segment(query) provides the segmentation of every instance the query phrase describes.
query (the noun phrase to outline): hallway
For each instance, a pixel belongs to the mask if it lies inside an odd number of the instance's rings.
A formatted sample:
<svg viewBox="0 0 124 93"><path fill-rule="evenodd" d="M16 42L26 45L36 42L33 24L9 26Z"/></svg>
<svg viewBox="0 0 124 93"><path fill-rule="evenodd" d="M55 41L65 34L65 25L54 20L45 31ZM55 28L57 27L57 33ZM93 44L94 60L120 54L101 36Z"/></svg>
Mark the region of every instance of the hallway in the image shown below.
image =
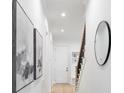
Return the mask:
<svg viewBox="0 0 124 93"><path fill-rule="evenodd" d="M12 82L13 82L13 93L110 93L110 83L111 79L110 76L111 70L110 72L111 67L110 58L111 40L110 17L110 0L74 0L72 3L72 0L18 0L13 3L13 23L12 54L13 78Z"/></svg>
<svg viewBox="0 0 124 93"><path fill-rule="evenodd" d="M50 93L75 93L75 87L69 84L63 84L65 83L61 84L54 84L52 88L52 92Z"/></svg>

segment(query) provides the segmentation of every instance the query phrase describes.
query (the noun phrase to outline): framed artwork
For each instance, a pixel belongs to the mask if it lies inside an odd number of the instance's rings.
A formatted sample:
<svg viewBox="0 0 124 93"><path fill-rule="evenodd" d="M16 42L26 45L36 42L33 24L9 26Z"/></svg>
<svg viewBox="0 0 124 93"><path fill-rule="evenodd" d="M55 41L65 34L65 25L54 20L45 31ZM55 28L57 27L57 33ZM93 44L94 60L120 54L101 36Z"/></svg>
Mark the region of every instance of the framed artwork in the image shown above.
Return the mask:
<svg viewBox="0 0 124 93"><path fill-rule="evenodd" d="M28 85L33 82L34 78L34 57L33 34L33 30L34 26L30 19L29 18L26 14L24 10L19 3L20 2L15 1L14 3L13 1L13 34L12 49L13 47L12 51L13 59L12 58L13 66L13 88L12 93L16 93L18 92Z"/></svg>
<svg viewBox="0 0 124 93"><path fill-rule="evenodd" d="M34 53L35 55L34 60L35 58L34 62L35 66L34 64L34 71L35 71L34 75L34 79L37 79L41 77L43 73L43 38L36 28L34 30Z"/></svg>
<svg viewBox="0 0 124 93"><path fill-rule="evenodd" d="M94 48L95 52L95 57L98 64L99 65L101 66L105 65L109 57L111 48L111 32L110 27L107 21L101 21L98 26L95 36Z"/></svg>

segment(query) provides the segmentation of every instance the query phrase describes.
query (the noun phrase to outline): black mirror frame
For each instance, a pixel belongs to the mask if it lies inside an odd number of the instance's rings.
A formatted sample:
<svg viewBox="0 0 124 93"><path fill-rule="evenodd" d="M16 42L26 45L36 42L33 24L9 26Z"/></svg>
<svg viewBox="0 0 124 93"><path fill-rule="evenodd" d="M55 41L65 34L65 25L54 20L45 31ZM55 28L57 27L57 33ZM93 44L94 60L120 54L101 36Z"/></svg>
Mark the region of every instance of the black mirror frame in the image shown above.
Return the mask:
<svg viewBox="0 0 124 93"><path fill-rule="evenodd" d="M98 64L98 65L103 66L107 63L110 53L111 49L111 29L109 23L106 21L101 21L98 26L96 32L95 37L94 46L95 58ZM99 27L100 27L101 23L105 23L107 27L108 31L109 40L109 44L107 54L105 59L103 63L104 64L100 64L97 58L96 51L95 50L96 38Z"/></svg>

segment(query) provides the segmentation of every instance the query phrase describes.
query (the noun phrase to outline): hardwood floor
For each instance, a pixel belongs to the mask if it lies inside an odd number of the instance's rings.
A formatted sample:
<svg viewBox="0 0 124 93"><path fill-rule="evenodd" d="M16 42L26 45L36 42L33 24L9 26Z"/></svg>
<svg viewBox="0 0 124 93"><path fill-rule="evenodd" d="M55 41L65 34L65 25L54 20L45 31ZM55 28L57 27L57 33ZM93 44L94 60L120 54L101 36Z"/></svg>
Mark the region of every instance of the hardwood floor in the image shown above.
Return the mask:
<svg viewBox="0 0 124 93"><path fill-rule="evenodd" d="M52 93L75 93L75 87L73 85L67 84L54 84L52 88Z"/></svg>

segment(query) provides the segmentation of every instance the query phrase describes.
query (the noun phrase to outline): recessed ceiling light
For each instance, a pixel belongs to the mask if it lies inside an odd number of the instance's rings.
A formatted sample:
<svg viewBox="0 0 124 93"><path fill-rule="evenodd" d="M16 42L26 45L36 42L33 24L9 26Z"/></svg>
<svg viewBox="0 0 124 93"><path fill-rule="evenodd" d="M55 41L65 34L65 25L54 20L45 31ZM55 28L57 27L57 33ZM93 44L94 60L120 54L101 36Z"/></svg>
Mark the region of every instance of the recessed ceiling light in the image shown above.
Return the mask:
<svg viewBox="0 0 124 93"><path fill-rule="evenodd" d="M64 32L64 29L61 29L61 32Z"/></svg>
<svg viewBox="0 0 124 93"><path fill-rule="evenodd" d="M62 17L66 17L66 13L64 12L62 13L61 14Z"/></svg>

